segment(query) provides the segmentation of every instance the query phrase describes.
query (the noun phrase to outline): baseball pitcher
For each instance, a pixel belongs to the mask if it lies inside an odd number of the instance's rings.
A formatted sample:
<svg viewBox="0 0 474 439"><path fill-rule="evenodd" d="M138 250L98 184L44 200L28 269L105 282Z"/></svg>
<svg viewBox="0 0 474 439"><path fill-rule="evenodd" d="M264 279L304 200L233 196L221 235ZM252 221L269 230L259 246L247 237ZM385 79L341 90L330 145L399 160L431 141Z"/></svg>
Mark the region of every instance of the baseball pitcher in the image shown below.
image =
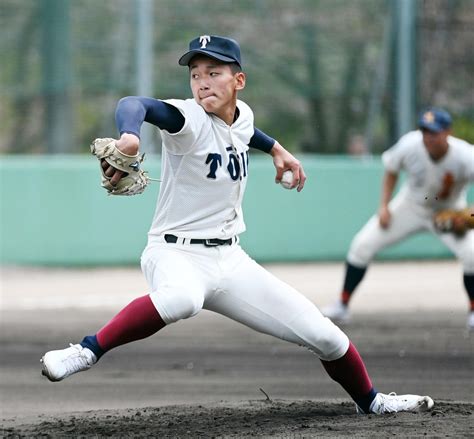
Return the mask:
<svg viewBox="0 0 474 439"><path fill-rule="evenodd" d="M276 169L276 181L280 182L285 171L291 171L293 178L290 187L302 191L306 178L301 163L276 141L255 127L253 111L236 96L245 87L246 77L242 69L240 48L236 41L225 37L204 35L190 41L189 50L179 60L179 64L188 68L192 99L157 100L153 98L129 97L120 100L115 114L120 137L117 141L98 140L93 143L92 151L101 160L102 184L109 193L117 195L141 192L148 178L140 172L139 140L141 123L148 122L159 128L163 141L162 164L162 182L154 216L148 236L148 243L142 254L141 267L149 287L149 294L132 301L98 332L65 349L47 352L42 359L42 374L52 381L60 381L71 375L88 369L112 348L150 336L167 325L193 316L205 309L217 312L256 330L308 348L318 356L329 375L345 389L355 402L359 413L381 413L404 411L424 411L433 408L433 400L429 396L385 394L377 392L373 386L363 362L355 347L338 327L322 315L316 306L296 290L275 277L249 257L239 245L239 236L245 229L242 202L250 169L249 148L258 148L271 155ZM129 182L121 185L122 178L128 178Z"/></svg>

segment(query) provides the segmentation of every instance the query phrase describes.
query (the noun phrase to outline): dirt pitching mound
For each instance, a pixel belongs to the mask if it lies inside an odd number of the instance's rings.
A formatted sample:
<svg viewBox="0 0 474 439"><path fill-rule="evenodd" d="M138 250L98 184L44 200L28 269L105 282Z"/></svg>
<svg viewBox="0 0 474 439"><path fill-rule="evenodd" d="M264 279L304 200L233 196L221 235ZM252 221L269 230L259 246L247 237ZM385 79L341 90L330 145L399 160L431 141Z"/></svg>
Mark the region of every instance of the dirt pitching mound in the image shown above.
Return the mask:
<svg viewBox="0 0 474 439"><path fill-rule="evenodd" d="M22 437L75 437L176 438L263 437L281 438L296 437L351 437L355 438L382 437L468 437L472 432L474 404L448 401L437 402L433 411L419 414L403 413L379 416L373 415L357 415L351 402L292 401L282 400L275 401L263 400L238 403L221 402L217 404L168 406L159 408L150 407L141 409L107 410L73 413L58 417L49 417L36 424L26 424L3 430L3 438Z"/></svg>

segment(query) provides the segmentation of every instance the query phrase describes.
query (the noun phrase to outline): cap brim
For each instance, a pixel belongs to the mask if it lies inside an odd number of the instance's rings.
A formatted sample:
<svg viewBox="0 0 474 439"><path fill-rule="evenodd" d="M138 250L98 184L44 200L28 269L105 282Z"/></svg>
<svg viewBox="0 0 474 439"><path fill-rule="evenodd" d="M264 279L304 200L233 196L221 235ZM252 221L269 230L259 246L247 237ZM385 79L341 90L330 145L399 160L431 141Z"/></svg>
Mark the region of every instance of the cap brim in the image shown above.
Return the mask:
<svg viewBox="0 0 474 439"><path fill-rule="evenodd" d="M429 131L434 133L438 133L446 129L437 124L433 124L425 123L421 122L419 125L419 128L425 129Z"/></svg>
<svg viewBox="0 0 474 439"><path fill-rule="evenodd" d="M178 63L183 66L187 66L193 57L199 54L201 54L209 57L215 59L228 63L235 63L240 64L235 59L222 55L218 53L201 49L195 49L190 51L185 54L179 59Z"/></svg>

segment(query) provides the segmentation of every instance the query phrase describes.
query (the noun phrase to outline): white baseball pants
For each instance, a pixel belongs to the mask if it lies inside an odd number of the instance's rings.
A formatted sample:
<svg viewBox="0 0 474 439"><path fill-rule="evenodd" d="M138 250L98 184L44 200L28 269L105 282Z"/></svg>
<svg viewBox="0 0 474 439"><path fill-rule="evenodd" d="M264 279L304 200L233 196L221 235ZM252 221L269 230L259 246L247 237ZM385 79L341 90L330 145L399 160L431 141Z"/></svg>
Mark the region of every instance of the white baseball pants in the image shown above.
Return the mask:
<svg viewBox="0 0 474 439"><path fill-rule="evenodd" d="M360 267L367 267L378 252L416 233L426 231L431 232L446 245L461 262L464 274L474 274L474 230L470 230L461 238L457 237L451 233L439 233L434 229L433 220L433 212L416 205L402 194L395 197L388 206L392 216L390 226L386 229L380 228L378 215L373 215L363 228L355 236L351 244L347 259L350 264Z"/></svg>
<svg viewBox="0 0 474 439"><path fill-rule="evenodd" d="M345 354L349 346L348 337L335 325L329 319L324 317L313 303L293 288L275 277L249 257L238 244L209 247L199 244L166 243L162 240L148 245L143 253L141 261L142 269L151 291L150 296L161 317L167 324L196 315L202 309L213 311L228 317L260 332L309 348L323 360L329 361L338 359Z"/></svg>

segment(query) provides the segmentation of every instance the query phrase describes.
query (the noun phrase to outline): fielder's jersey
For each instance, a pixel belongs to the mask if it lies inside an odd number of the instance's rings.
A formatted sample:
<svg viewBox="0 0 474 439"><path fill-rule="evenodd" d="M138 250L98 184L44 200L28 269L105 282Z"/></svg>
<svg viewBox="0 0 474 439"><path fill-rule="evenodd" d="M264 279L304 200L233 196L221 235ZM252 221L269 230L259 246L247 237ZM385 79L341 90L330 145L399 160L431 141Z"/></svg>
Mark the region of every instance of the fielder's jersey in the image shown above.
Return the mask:
<svg viewBox="0 0 474 439"><path fill-rule="evenodd" d="M405 170L407 174L407 179L400 192L418 205L435 211L447 208L462 208L466 206L466 191L468 183L474 181L474 147L463 140L450 136L448 138L449 147L447 153L443 158L436 162L431 159L424 145L421 130L406 133L393 147L382 154L382 160L386 170L395 173Z"/></svg>
<svg viewBox="0 0 474 439"><path fill-rule="evenodd" d="M162 181L156 209L149 235L149 239L168 232L182 238L226 239L242 233L245 229L241 204L245 190L248 172L248 144L254 133L253 111L243 101L237 101L239 115L236 121L230 126L215 115L206 113L203 108L192 99L182 100L171 99L163 101L178 108L185 117L184 127L178 132L173 134L161 129L162 143L162 166L161 173Z"/></svg>

